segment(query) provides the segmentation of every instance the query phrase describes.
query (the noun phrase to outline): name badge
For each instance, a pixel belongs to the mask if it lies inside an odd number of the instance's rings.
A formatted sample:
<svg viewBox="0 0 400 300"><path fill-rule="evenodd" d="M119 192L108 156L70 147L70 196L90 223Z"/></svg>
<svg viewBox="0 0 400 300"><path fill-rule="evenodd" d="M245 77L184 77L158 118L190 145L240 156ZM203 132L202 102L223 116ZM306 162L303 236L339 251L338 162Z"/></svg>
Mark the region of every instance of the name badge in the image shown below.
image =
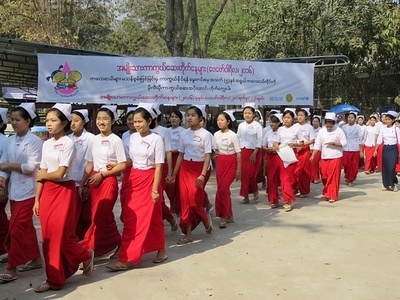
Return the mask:
<svg viewBox="0 0 400 300"><path fill-rule="evenodd" d="M202 139L201 136L195 135L193 137L193 141L196 142L201 142Z"/></svg>
<svg viewBox="0 0 400 300"><path fill-rule="evenodd" d="M229 139L227 138L223 138L222 140L222 144L227 145L229 145Z"/></svg>
<svg viewBox="0 0 400 300"><path fill-rule="evenodd" d="M110 143L110 141L108 140L102 140L101 142L101 146L104 147L109 147Z"/></svg>
<svg viewBox="0 0 400 300"><path fill-rule="evenodd" d="M55 144L53 147L54 151L59 151L63 149L63 143L59 143L61 144Z"/></svg>

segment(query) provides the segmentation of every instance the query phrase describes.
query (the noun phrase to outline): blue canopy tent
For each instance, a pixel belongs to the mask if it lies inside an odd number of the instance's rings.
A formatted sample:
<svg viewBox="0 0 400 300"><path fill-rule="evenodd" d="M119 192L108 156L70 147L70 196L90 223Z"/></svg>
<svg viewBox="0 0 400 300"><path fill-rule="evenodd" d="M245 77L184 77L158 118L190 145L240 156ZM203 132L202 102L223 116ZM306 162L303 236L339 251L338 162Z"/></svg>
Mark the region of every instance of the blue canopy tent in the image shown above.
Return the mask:
<svg viewBox="0 0 400 300"><path fill-rule="evenodd" d="M333 112L338 115L340 114L344 114L348 113L352 111L359 113L362 112L357 107L349 104L342 104L332 107L330 111L328 112Z"/></svg>

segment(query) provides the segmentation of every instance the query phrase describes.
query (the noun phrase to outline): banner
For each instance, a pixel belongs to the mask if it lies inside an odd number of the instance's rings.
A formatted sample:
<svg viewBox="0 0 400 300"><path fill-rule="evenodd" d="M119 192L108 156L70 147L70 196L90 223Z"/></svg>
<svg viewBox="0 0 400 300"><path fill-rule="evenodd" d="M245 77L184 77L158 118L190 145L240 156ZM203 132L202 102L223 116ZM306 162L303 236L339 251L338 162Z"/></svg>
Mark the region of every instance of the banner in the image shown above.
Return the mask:
<svg viewBox="0 0 400 300"><path fill-rule="evenodd" d="M314 65L310 64L204 59L171 57L165 58L89 56L44 54L38 54L39 69L38 80L38 102L118 104L136 104L140 102L157 102L163 104L199 104L218 105L241 104L245 102L254 102L258 105L297 105L308 106L313 104Z"/></svg>

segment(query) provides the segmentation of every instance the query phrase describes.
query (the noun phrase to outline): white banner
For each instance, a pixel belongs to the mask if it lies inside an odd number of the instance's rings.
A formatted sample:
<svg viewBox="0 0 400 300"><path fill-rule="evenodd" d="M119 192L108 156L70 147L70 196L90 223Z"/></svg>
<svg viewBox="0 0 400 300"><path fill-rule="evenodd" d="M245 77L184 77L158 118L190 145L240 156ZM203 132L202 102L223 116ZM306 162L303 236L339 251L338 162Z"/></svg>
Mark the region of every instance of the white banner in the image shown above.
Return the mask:
<svg viewBox="0 0 400 300"><path fill-rule="evenodd" d="M245 102L254 102L259 105L300 105L304 106L313 105L314 64L262 62L168 57L169 58L120 57L38 54L39 67L38 86L38 102L117 104L136 104L140 102L156 102L164 104L199 104L218 105L241 104Z"/></svg>

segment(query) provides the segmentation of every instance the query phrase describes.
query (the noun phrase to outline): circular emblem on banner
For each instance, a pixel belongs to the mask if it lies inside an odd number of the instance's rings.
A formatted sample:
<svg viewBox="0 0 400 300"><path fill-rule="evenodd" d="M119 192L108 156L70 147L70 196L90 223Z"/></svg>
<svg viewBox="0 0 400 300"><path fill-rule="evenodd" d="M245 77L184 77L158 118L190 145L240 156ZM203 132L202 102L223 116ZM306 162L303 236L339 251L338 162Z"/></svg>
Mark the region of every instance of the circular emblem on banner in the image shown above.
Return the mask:
<svg viewBox="0 0 400 300"><path fill-rule="evenodd" d="M292 94L287 94L286 97L286 101L290 103L291 101L292 103L293 98Z"/></svg>

